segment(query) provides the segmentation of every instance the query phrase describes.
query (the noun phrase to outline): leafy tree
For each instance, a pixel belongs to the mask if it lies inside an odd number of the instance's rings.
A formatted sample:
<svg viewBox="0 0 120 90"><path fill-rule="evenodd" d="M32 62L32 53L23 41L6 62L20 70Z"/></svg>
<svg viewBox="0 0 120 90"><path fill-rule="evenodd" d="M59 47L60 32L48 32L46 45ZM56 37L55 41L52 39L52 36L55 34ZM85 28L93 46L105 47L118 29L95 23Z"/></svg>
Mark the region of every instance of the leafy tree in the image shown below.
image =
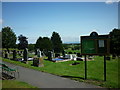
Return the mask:
<svg viewBox="0 0 120 90"><path fill-rule="evenodd" d="M35 45L35 49L40 49L42 52L43 48L43 45L42 44L43 40L42 37L39 37L37 40Z"/></svg>
<svg viewBox="0 0 120 90"><path fill-rule="evenodd" d="M8 48L15 48L16 46L16 42L17 38L15 34L10 27L6 27L2 28L2 46L3 48L7 48L8 51Z"/></svg>
<svg viewBox="0 0 120 90"><path fill-rule="evenodd" d="M52 50L52 44L51 40L47 37L42 37L44 38L40 37L39 37L36 42L35 47L36 50L37 48L41 50L42 52L43 50L46 51Z"/></svg>
<svg viewBox="0 0 120 90"><path fill-rule="evenodd" d="M59 53L63 51L63 47L60 35L56 32L53 32L52 35L51 40L53 45L53 49L55 53Z"/></svg>
<svg viewBox="0 0 120 90"><path fill-rule="evenodd" d="M43 50L50 51L52 50L52 44L51 40L47 37L43 37Z"/></svg>
<svg viewBox="0 0 120 90"><path fill-rule="evenodd" d="M110 53L113 55L120 56L120 29L113 29L110 33Z"/></svg>
<svg viewBox="0 0 120 90"><path fill-rule="evenodd" d="M34 51L35 44L28 44L28 50L30 51Z"/></svg>
<svg viewBox="0 0 120 90"><path fill-rule="evenodd" d="M28 48L28 43L27 39L29 38L24 37L26 36L21 35L19 37L18 35L19 44L18 45L18 49L23 49Z"/></svg>

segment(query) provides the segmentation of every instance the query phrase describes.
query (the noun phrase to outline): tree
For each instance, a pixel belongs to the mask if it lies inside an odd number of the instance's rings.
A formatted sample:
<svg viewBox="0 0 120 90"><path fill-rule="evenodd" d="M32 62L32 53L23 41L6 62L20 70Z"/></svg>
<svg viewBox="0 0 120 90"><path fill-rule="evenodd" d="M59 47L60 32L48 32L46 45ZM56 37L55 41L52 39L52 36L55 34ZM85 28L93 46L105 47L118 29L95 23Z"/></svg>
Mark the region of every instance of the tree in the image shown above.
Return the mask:
<svg viewBox="0 0 120 90"><path fill-rule="evenodd" d="M40 49L42 52L43 48L43 45L42 44L43 40L42 37L39 37L37 40L35 45L35 49Z"/></svg>
<svg viewBox="0 0 120 90"><path fill-rule="evenodd" d="M43 45L42 43L43 47L43 50L47 51L51 51L52 49L52 44L51 40L47 37L43 37Z"/></svg>
<svg viewBox="0 0 120 90"><path fill-rule="evenodd" d="M53 49L55 53L59 53L63 51L63 47L60 35L56 32L53 32L52 35L51 40L53 45Z"/></svg>
<svg viewBox="0 0 120 90"><path fill-rule="evenodd" d="M44 38L40 37L39 37L36 42L35 47L35 49L40 49L42 52L43 50L46 51L52 50L52 44L51 40L47 37L42 37Z"/></svg>
<svg viewBox="0 0 120 90"><path fill-rule="evenodd" d="M16 46L16 42L17 38L15 34L10 27L6 27L2 28L2 47L7 49L8 51L8 48L15 48Z"/></svg>
<svg viewBox="0 0 120 90"><path fill-rule="evenodd" d="M116 56L120 56L120 29L113 29L110 33L110 52L111 54Z"/></svg>
<svg viewBox="0 0 120 90"><path fill-rule="evenodd" d="M24 37L26 36L21 35L19 37L18 35L19 44L18 45L18 49L23 49L28 48L28 43L27 39L29 38Z"/></svg>
<svg viewBox="0 0 120 90"><path fill-rule="evenodd" d="M34 51L35 44L28 44L28 50L30 51Z"/></svg>

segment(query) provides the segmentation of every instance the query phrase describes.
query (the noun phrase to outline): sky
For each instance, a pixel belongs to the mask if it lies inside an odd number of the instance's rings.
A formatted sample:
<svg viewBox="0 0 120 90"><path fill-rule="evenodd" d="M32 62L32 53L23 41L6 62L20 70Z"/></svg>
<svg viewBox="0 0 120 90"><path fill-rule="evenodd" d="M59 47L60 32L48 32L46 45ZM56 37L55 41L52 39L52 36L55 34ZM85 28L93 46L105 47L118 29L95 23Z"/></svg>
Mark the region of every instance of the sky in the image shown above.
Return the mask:
<svg viewBox="0 0 120 90"><path fill-rule="evenodd" d="M92 31L96 31L99 35L104 34L109 34L110 31L115 28L118 28L118 3L116 2L112 3L114 2L2 2L2 19L0 19L0 23L2 23L2 27L10 26L15 33L17 37L21 34L27 37L28 37L28 42L31 43L36 43L36 41L40 36L43 37L49 37L49 39L52 35L53 31L58 32L61 37L63 43L79 43L80 41L80 36L84 36L89 35Z"/></svg>

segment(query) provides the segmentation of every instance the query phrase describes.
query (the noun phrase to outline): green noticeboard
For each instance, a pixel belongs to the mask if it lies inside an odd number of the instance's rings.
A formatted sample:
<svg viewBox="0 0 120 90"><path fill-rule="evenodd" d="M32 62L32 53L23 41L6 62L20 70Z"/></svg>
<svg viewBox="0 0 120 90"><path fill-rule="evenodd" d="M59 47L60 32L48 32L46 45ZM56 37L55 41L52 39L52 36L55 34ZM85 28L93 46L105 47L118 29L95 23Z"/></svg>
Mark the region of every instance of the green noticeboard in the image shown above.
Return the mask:
<svg viewBox="0 0 120 90"><path fill-rule="evenodd" d="M82 49L83 49L82 53L88 53L86 54L96 53L96 47L95 49L96 42L93 40L83 40L82 45Z"/></svg>
<svg viewBox="0 0 120 90"><path fill-rule="evenodd" d="M97 32L93 32L90 36L81 36L81 54L84 55L104 55L109 54L109 36L107 35L99 35L95 33Z"/></svg>

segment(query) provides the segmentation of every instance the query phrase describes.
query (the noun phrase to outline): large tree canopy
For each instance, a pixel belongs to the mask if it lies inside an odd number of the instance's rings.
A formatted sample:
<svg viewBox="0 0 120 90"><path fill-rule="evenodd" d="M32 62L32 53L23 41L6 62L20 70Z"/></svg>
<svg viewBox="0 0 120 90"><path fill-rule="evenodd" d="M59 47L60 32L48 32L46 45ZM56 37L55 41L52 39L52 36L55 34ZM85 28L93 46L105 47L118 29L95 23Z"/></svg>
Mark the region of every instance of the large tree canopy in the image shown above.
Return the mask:
<svg viewBox="0 0 120 90"><path fill-rule="evenodd" d="M27 39L29 38L24 37L26 36L21 35L19 37L18 35L19 44L18 45L18 49L23 49L28 48L28 43Z"/></svg>
<svg viewBox="0 0 120 90"><path fill-rule="evenodd" d="M36 49L40 49L42 52L43 50L46 51L52 50L52 44L51 40L47 37L42 37L44 38L40 37L39 37L36 42L35 47Z"/></svg>
<svg viewBox="0 0 120 90"><path fill-rule="evenodd" d="M120 29L113 29L110 33L110 50L111 54L118 56L120 56Z"/></svg>
<svg viewBox="0 0 120 90"><path fill-rule="evenodd" d="M63 51L63 47L62 42L60 35L56 32L53 32L52 35L51 40L53 45L53 49L55 53L59 53Z"/></svg>
<svg viewBox="0 0 120 90"><path fill-rule="evenodd" d="M3 28L2 29L2 47L4 48L8 48L6 49L11 48L15 48L16 46L16 42L17 38L15 34L10 27L5 27Z"/></svg>

